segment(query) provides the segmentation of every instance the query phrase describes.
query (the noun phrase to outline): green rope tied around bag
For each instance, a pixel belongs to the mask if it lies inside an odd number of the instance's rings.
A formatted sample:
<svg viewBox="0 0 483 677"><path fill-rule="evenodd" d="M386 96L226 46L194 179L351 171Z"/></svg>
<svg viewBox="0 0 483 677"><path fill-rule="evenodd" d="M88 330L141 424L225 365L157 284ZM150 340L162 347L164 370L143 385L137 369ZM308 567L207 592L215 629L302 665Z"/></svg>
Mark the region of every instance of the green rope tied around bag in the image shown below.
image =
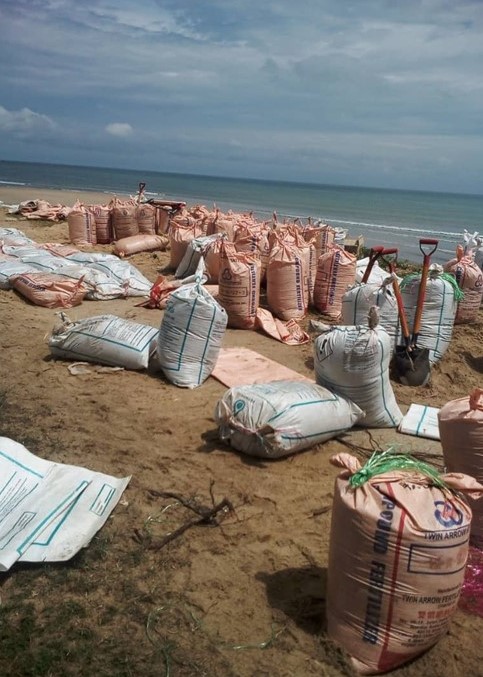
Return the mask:
<svg viewBox="0 0 483 677"><path fill-rule="evenodd" d="M461 301L464 297L464 293L460 288L456 279L451 273L442 272L437 274L437 278L449 282L453 288L454 297L456 301ZM403 278L400 284L400 289L403 290L413 281L420 278L420 274L409 274ZM431 270L430 275L431 277Z"/></svg>
<svg viewBox="0 0 483 677"><path fill-rule="evenodd" d="M410 471L419 473L429 478L434 485L444 489L448 488L436 469L423 461L418 460L409 455L405 454L395 453L393 447L389 447L385 452L374 452L364 466L349 479L349 483L351 487L356 488L360 487L373 477L385 473L395 471Z"/></svg>

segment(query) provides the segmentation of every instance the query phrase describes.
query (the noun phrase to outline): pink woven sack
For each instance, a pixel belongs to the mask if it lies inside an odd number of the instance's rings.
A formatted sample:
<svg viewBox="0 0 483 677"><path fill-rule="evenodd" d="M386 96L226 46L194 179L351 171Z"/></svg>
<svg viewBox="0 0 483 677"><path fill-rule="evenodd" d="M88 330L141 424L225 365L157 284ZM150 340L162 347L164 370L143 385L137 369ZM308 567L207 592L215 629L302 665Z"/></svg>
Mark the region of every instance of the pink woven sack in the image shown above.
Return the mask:
<svg viewBox="0 0 483 677"><path fill-rule="evenodd" d="M314 290L313 304L318 311L336 320L340 318L342 310L342 297L349 287L355 283L356 273L356 257L337 245L318 258Z"/></svg>
<svg viewBox="0 0 483 677"><path fill-rule="evenodd" d="M146 204L137 204L135 214L139 233L148 234L155 234L156 228L156 210L154 206L146 203Z"/></svg>
<svg viewBox="0 0 483 677"><path fill-rule="evenodd" d="M204 227L202 221L198 222L190 218L189 221L185 224L176 220L172 220L169 233L170 247L170 268L177 269L185 254L189 244L193 238L204 236Z"/></svg>
<svg viewBox="0 0 483 677"><path fill-rule="evenodd" d="M456 258L451 260L444 265L444 271L453 274L458 284L464 295L462 299L458 301L457 310L454 322L456 324L476 322L483 295L483 272L475 262L472 256L465 256L463 246L457 245Z"/></svg>
<svg viewBox="0 0 483 677"><path fill-rule="evenodd" d="M469 396L448 402L440 410L438 416L441 443L446 466L450 472L461 472L473 476L478 482L483 483L483 389L475 388ZM472 500L470 497L469 502L473 512L473 519L471 529L471 540L473 544L483 550L483 500Z"/></svg>
<svg viewBox="0 0 483 677"><path fill-rule="evenodd" d="M114 245L113 253L122 258L133 254L145 251L153 251L157 250L161 251L165 251L169 241L167 236L162 235L138 233L140 234L124 238L115 242Z"/></svg>
<svg viewBox="0 0 483 677"><path fill-rule="evenodd" d="M96 229L95 220L93 215L81 202L76 202L67 217L69 236L70 241L74 244L81 245L93 245L97 244Z"/></svg>
<svg viewBox="0 0 483 677"><path fill-rule="evenodd" d="M302 319L306 314L308 306L307 267L307 261L303 253L296 246L287 241L280 241L273 246L269 258L267 270L267 300L270 310L278 317L283 320Z"/></svg>
<svg viewBox="0 0 483 677"><path fill-rule="evenodd" d="M18 292L35 304L41 306L52 308L69 308L80 305L87 292L87 288L83 285L83 278L77 280L71 279L58 275L46 273L26 273L10 278L11 286Z"/></svg>
<svg viewBox="0 0 483 677"><path fill-rule="evenodd" d="M136 215L136 203L132 200L123 201L115 197L110 204L112 219L112 225L115 239L117 240L134 235L138 234L139 230Z"/></svg>
<svg viewBox="0 0 483 677"><path fill-rule="evenodd" d="M224 240L221 248L220 259L219 286L218 301L225 309L228 315L228 326L243 329L254 329L256 320L256 314L259 303L260 288L261 266L259 258L242 252L237 252L234 245Z"/></svg>
<svg viewBox="0 0 483 677"><path fill-rule="evenodd" d="M89 205L87 208L94 217L96 230L96 238L98 244L110 244L113 239L113 232L111 214L111 208L107 205Z"/></svg>

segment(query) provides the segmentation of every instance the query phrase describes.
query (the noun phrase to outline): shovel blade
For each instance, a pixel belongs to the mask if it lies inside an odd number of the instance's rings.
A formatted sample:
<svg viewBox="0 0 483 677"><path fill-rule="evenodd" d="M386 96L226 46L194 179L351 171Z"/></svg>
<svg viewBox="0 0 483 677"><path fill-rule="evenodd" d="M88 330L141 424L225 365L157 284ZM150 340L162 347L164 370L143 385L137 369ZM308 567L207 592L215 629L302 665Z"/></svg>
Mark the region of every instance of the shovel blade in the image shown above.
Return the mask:
<svg viewBox="0 0 483 677"><path fill-rule="evenodd" d="M403 385L416 386L426 385L429 382L430 374L429 349L413 347L412 349L406 349L406 347L396 347L394 359L394 364L395 372L398 378Z"/></svg>

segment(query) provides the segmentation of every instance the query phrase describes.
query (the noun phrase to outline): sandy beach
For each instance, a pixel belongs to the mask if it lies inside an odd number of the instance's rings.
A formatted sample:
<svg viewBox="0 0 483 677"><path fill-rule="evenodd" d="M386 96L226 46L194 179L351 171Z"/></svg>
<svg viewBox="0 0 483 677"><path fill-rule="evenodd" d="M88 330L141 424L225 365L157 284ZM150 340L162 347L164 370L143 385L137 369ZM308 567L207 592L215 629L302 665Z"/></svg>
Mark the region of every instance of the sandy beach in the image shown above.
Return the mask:
<svg viewBox="0 0 483 677"><path fill-rule="evenodd" d="M54 461L80 465L120 477L133 475L121 502L89 547L65 565L17 566L0 580L1 604L12 610L7 623L18 624L28 608L45 621L57 640L72 634L70 673L61 665L57 674L102 674L163 675L168 652L172 677L205 674L214 677L352 676L353 671L342 652L326 637L324 616L331 504L336 469L329 464L330 455L349 449L335 440L277 462L263 462L234 452L219 441L213 418L214 407L226 388L212 377L196 390L177 389L158 374L125 371L71 375L65 362L50 358L46 339L57 319L56 311L32 305L12 291L0 291L1 334L0 433L25 444L30 451ZM470 367L465 355L482 356L483 312L475 324L456 326L448 353L434 368L430 386L411 388L393 382L396 398L404 412L412 402L438 407L482 384L482 375ZM410 664L392 672L396 677L482 675L480 642L483 620L459 609L448 633L434 648ZM171 500L154 496L153 491L173 492L188 498L196 495L204 505L227 497L235 509L219 527L193 527L161 550L152 550L134 540L136 529L160 538L188 518ZM307 376L313 377L313 345L287 346L257 332L228 329L223 345L248 347ZM138 298L109 301L86 301L67 313L73 319L108 313L158 327L164 311L137 307ZM36 198L71 207L77 199L87 204L106 204L112 195L1 186L0 199L5 205ZM369 452L373 445L399 444L403 450L440 454L439 442L402 435L393 430L353 430L345 438ZM37 242L69 242L67 223L36 222L13 216L0 209L0 226L17 227ZM129 259L152 282L168 265L169 253L138 253ZM58 611L68 600L79 612L62 621ZM48 639L40 624L30 640L38 646ZM0 674L10 674L7 658L0 657ZM81 650L93 648L81 671ZM111 252L112 246L96 246L95 251ZM312 313L301 324L305 329L316 314Z"/></svg>

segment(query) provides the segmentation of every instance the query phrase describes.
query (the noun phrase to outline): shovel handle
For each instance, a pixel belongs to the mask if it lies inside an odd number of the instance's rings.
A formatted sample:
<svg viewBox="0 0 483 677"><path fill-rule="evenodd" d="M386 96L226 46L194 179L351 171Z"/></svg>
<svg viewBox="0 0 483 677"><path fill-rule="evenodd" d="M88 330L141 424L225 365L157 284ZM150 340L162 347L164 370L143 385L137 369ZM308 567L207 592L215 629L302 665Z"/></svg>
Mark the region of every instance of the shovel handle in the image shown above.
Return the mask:
<svg viewBox="0 0 483 677"><path fill-rule="evenodd" d="M422 238L419 242L420 249L424 257L424 264L427 258L428 260L436 250L438 246L439 242L437 239L427 238ZM432 244L432 249L428 252L423 249L424 246L431 246Z"/></svg>
<svg viewBox="0 0 483 677"><path fill-rule="evenodd" d="M365 284L368 280L373 267L376 261L382 254L384 250L383 246L376 246L371 248L369 255L369 261L366 268L362 278L361 283Z"/></svg>
<svg viewBox="0 0 483 677"><path fill-rule="evenodd" d="M429 238L424 238L419 240L420 249L423 254L423 265L420 284L418 293L417 306L414 320L412 341L412 345L416 346L420 331L424 303L427 283L427 279L431 256L436 250L439 243L438 240ZM427 245L432 246L432 249L428 252L422 248Z"/></svg>

